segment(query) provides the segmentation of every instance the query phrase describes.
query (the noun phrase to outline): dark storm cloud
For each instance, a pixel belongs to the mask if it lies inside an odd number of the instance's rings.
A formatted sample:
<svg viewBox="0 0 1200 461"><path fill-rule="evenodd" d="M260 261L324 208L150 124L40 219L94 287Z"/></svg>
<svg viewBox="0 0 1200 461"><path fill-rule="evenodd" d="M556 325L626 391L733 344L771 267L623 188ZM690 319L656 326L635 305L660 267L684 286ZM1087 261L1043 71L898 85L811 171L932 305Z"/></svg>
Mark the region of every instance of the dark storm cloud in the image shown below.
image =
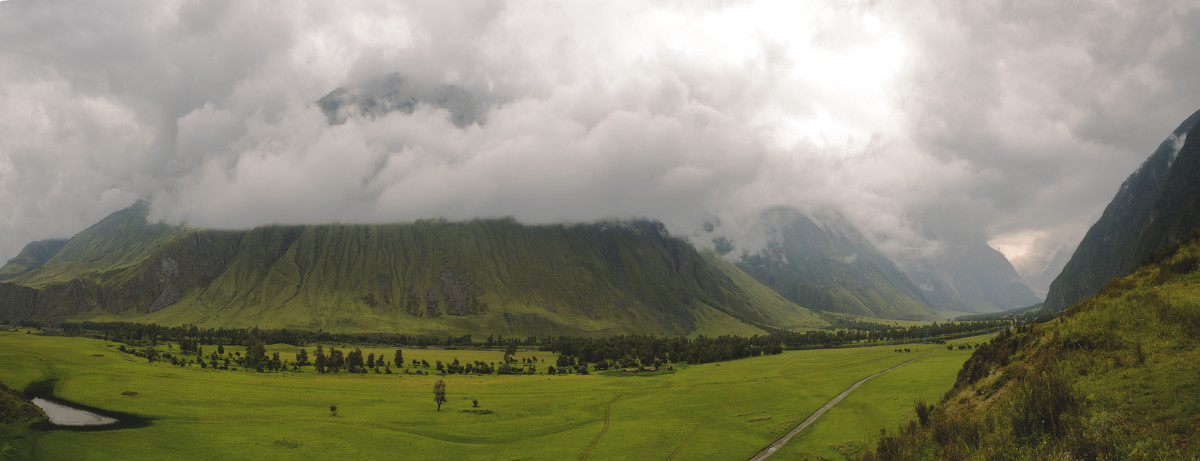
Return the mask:
<svg viewBox="0 0 1200 461"><path fill-rule="evenodd" d="M745 250L763 244L750 220L767 207L838 208L893 257L910 258L938 251L940 241L996 241L1028 275L1043 268L1056 250L1074 245L1125 176L1200 102L1187 87L1200 66L1185 46L1198 40L1198 9L1176 3L857 2L559 3L456 2L443 4L203 1L95 3L12 0L0 3L0 62L0 255L10 257L29 239L66 236L140 197L152 198L154 217L212 227L242 227L274 222L385 221L510 215L527 222L556 222L639 216L664 220L673 231L705 244L715 235L731 236ZM344 122L332 124L315 102L335 88L362 86L394 72L410 83L415 104L402 112L352 112ZM477 113L466 119L437 103L448 87L467 95ZM699 229L705 220L722 222L712 235Z"/></svg>

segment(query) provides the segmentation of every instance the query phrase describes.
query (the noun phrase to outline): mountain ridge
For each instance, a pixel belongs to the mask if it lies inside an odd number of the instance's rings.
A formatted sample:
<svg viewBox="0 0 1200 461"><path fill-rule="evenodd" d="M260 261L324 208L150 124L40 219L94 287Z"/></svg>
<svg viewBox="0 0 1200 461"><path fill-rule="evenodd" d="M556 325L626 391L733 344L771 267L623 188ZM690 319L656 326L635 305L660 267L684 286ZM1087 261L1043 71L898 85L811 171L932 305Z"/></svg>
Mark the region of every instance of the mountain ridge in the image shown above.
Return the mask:
<svg viewBox="0 0 1200 461"><path fill-rule="evenodd" d="M684 334L761 333L766 328L819 327L826 323L807 309L745 284L752 279L730 267L719 267L685 241L669 235L660 222L632 221L527 227L512 220L479 220L457 223L429 219L409 224L266 226L244 231L198 229L147 222L148 204L140 202L101 221L72 238L42 266L0 284L0 320L127 319L172 324L447 334Z"/></svg>
<svg viewBox="0 0 1200 461"><path fill-rule="evenodd" d="M1050 285L1044 308L1052 312L1060 311L1096 292L1111 279L1130 274L1150 251L1168 244L1178 243L1190 235L1192 228L1200 226L1200 191L1195 178L1200 172L1200 110L1183 121L1143 164L1125 180L1101 216L1088 231L1061 272Z"/></svg>
<svg viewBox="0 0 1200 461"><path fill-rule="evenodd" d="M836 211L821 211L810 216L795 209L781 207L765 211L761 219L771 239L764 248L755 253L743 253L737 263L738 267L790 301L817 310L873 317L906 320L931 320L939 317L924 298L920 291L894 263L880 252L850 223Z"/></svg>

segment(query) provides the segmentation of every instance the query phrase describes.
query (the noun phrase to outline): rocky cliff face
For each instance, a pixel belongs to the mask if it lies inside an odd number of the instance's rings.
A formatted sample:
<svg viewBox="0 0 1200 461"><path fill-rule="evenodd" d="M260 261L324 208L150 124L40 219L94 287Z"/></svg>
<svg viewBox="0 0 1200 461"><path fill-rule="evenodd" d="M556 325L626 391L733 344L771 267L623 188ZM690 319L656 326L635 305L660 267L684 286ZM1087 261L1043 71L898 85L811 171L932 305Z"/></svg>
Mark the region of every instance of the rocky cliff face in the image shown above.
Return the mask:
<svg viewBox="0 0 1200 461"><path fill-rule="evenodd" d="M1151 251L1168 244L1178 243L1191 234L1193 228L1200 226L1200 191L1196 180L1200 173L1200 110L1186 119L1123 184L1100 218L1089 230L1062 272L1050 286L1044 309L1051 311L1060 311L1098 291L1108 280L1130 274Z"/></svg>

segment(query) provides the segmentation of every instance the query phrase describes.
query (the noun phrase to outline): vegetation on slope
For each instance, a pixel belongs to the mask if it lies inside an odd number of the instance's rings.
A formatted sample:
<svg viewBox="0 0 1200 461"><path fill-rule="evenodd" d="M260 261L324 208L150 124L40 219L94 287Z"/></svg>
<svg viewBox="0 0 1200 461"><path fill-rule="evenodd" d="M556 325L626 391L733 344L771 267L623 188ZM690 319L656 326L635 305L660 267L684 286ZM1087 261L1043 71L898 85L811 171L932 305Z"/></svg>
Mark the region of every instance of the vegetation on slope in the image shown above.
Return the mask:
<svg viewBox="0 0 1200 461"><path fill-rule="evenodd" d="M144 202L116 213L73 238L43 266L0 285L0 295L6 295L0 321L133 320L172 325L286 328L333 331L394 332L446 335L473 333L606 335L611 334L757 334L776 327L824 326L824 322L807 310L774 295L734 267L698 253L689 243L669 235L660 223L642 221L528 227L510 220L479 220L457 223L431 219L410 224L269 226L246 231L215 231L147 223Z"/></svg>
<svg viewBox="0 0 1200 461"><path fill-rule="evenodd" d="M68 240L64 239L50 239L28 243L17 256L13 258L0 269L0 281L13 278L40 267L61 250Z"/></svg>
<svg viewBox="0 0 1200 461"><path fill-rule="evenodd" d="M1005 332L980 349L963 365L953 389L935 406L917 402L916 418L897 435L882 438L870 459L1180 459L1200 451L1200 374L1195 365L1200 359L1200 270L1200 240L1195 237L1184 245L1166 248L1151 254L1144 266L1128 277L1111 281L1096 296L1072 306L1059 320Z"/></svg>
<svg viewBox="0 0 1200 461"><path fill-rule="evenodd" d="M28 432L28 426L35 422L43 420L47 417L41 409L29 401L19 392L0 382L0 459L19 459L29 457L31 448L31 442L23 435Z"/></svg>

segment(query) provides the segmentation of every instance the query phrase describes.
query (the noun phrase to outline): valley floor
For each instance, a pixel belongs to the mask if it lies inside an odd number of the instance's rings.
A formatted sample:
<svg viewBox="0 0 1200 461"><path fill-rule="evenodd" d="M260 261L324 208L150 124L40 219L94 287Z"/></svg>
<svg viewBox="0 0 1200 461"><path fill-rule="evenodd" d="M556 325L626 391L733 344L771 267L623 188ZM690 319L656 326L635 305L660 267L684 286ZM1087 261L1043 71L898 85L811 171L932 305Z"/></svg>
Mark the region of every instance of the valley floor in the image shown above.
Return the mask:
<svg viewBox="0 0 1200 461"><path fill-rule="evenodd" d="M919 396L932 402L948 389L971 350L948 350L942 345L920 345L911 352L896 352L894 346L800 351L720 363L675 367L675 371L644 375L597 371L590 375L526 376L369 374L264 373L204 370L153 363L118 352L116 344L90 339L0 332L0 381L17 390L44 379L58 379L55 396L88 406L150 417L148 427L102 431L9 429L8 453L46 459L231 459L253 455L255 459L333 458L510 459L748 459L859 379L932 351L936 353L867 382L779 452L777 460L808 457L845 458L873 445L881 428L892 430L913 416L913 401ZM404 359L500 361L503 352L405 349ZM448 402L439 413L432 399L432 384L440 378L446 381ZM555 359L551 353L524 350L516 358L538 357L540 373ZM268 353L295 354L297 347L268 345ZM954 344L986 342L987 336L950 342ZM337 405L337 416L330 416L329 405ZM393 350L363 350L391 355Z"/></svg>

